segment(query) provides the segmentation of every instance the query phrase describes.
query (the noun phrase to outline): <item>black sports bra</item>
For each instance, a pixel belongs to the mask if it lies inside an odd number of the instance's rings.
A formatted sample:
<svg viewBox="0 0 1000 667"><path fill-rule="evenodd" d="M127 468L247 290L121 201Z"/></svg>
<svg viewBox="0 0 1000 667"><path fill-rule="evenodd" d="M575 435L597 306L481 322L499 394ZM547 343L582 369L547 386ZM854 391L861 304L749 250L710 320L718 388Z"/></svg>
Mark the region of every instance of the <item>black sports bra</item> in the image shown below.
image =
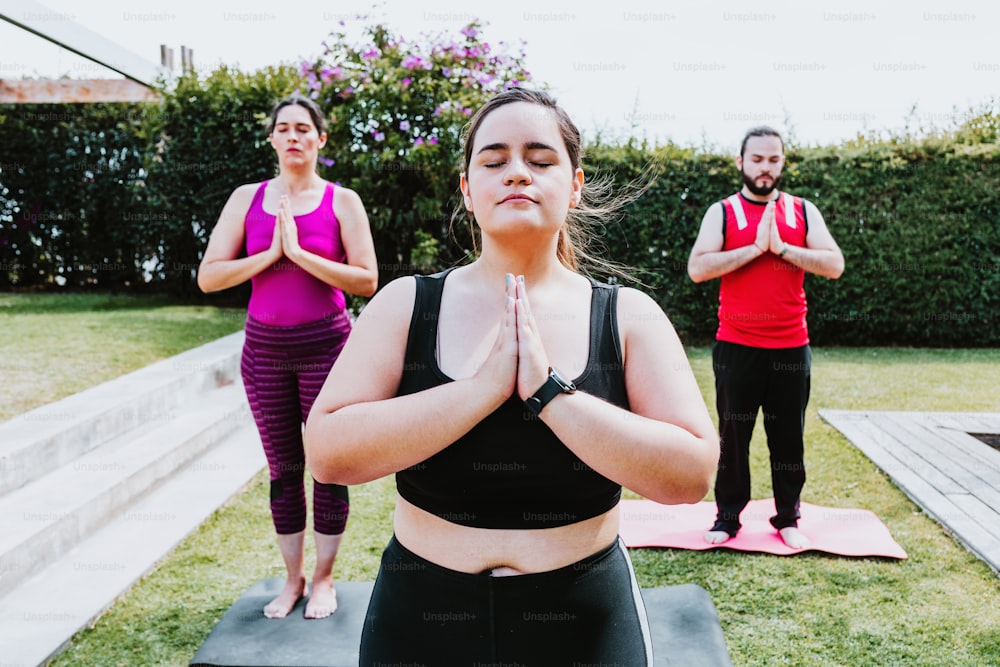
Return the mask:
<svg viewBox="0 0 1000 667"><path fill-rule="evenodd" d="M500 529L546 528L571 524L602 514L615 506L620 500L621 486L591 469L563 444L545 424L528 411L516 394L455 442L433 456L396 474L397 491L409 502L448 521L467 526ZM578 389L627 409L628 403L616 314L617 286L592 281L589 355L585 372L573 380ZM435 354L438 318L444 281L451 269L431 276L416 276L416 295L407 344L404 369L397 395L412 394L453 380L439 369Z"/></svg>

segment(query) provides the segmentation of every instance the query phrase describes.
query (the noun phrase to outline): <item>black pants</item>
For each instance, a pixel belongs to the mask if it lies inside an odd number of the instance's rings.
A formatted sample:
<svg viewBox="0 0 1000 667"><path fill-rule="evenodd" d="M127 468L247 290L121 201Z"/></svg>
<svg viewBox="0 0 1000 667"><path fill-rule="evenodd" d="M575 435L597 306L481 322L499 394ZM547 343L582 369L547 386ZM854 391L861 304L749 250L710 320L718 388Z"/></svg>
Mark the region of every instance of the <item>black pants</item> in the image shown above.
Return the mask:
<svg viewBox="0 0 1000 667"><path fill-rule="evenodd" d="M770 522L777 529L797 525L801 492L805 482L804 447L803 439L805 415L810 389L811 350L809 346L779 349L756 348L717 340L713 350L721 446L720 459L715 485L715 496L718 509L717 520L713 528L735 535L740 527L739 515L750 500L750 483L749 448L758 413L762 409L770 456L772 482L776 511Z"/></svg>
<svg viewBox="0 0 1000 667"><path fill-rule="evenodd" d="M470 667L510 665L521 667L553 667L592 664L644 667L652 664L651 641L644 607L627 552L620 540L590 557L572 565L548 572L502 577L457 572L432 563L407 550L393 537L384 551L364 625L359 666L418 665L429 667Z"/></svg>

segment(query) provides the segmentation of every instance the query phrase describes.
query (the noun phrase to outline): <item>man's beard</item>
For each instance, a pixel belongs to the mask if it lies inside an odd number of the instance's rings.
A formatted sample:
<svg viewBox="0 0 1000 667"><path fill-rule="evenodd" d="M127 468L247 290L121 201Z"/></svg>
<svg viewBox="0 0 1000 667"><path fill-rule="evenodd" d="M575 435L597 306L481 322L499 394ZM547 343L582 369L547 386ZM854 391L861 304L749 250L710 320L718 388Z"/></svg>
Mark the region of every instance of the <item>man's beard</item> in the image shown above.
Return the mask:
<svg viewBox="0 0 1000 667"><path fill-rule="evenodd" d="M776 189L781 182L782 178L782 174L780 174L776 177L772 178L772 181L770 185L762 187L756 185L753 180L747 175L745 171L741 169L741 175L743 182L751 193L758 196L768 196Z"/></svg>

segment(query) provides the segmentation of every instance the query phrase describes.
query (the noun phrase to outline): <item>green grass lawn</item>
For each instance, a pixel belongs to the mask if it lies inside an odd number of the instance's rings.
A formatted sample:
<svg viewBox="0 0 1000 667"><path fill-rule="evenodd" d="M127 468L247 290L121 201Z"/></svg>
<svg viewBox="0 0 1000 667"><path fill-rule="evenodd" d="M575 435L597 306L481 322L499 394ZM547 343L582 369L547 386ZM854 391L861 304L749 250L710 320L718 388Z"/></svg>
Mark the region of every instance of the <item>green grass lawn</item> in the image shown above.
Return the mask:
<svg viewBox="0 0 1000 667"><path fill-rule="evenodd" d="M241 329L245 318L245 310L197 306L177 306L164 297L67 293L63 294L1 293L0 298L0 397L0 421L143 367L149 364Z"/></svg>
<svg viewBox="0 0 1000 667"><path fill-rule="evenodd" d="M734 665L866 666L870 665L969 666L1000 665L1000 579L916 507L861 453L816 415L820 408L893 410L1000 411L996 379L1000 374L1000 350L815 349L811 401L807 424L807 482L802 500L819 505L869 509L877 514L908 553L909 559L842 558L810 553L787 557L718 551L705 552L659 549L631 550L640 584L645 587L695 583L708 590L716 606ZM284 575L268 513L266 477L262 474L181 544L163 563L122 597L92 628L80 633L52 665L109 666L186 665L226 609L252 583L264 577ZM84 363L93 384L96 369L118 368L114 353L119 335L132 346L147 338L161 339L148 350L128 352L129 363L144 363L198 343L215 326L220 336L240 326L234 313L146 304L132 308L55 308L52 316L66 319L37 326L34 342L0 348L0 364L22 364L28 351L36 356L30 372L51 385L54 392L79 390L74 363ZM351 488L352 516L336 569L340 580L373 580L382 548L390 535L394 485L389 478ZM753 444L753 498L771 497L766 450L760 425ZM688 349L704 397L714 411L714 393L709 348ZM39 345L49 331L55 337L54 348L75 346L76 355ZM142 329L163 326L155 336Z"/></svg>

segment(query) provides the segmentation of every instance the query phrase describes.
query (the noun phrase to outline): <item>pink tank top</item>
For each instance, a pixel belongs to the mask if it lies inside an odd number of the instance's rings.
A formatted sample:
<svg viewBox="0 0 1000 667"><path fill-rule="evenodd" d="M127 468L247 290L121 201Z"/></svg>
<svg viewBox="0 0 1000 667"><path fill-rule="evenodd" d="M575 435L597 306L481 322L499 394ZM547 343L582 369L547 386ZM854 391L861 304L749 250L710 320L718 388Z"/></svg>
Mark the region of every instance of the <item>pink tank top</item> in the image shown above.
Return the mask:
<svg viewBox="0 0 1000 667"><path fill-rule="evenodd" d="M343 292L311 275L286 257L282 257L279 261L252 278L252 290L248 308L249 316L261 323L274 326L293 326L332 317L345 309L346 301ZM300 244L303 249L330 260L343 263L347 260L341 239L339 223L333 210L334 188L332 182L327 184L321 203L315 210L307 214L295 216ZM257 189L245 219L246 249L248 256L262 252L271 246L276 216L265 212L262 204L265 189L272 181L264 181Z"/></svg>

